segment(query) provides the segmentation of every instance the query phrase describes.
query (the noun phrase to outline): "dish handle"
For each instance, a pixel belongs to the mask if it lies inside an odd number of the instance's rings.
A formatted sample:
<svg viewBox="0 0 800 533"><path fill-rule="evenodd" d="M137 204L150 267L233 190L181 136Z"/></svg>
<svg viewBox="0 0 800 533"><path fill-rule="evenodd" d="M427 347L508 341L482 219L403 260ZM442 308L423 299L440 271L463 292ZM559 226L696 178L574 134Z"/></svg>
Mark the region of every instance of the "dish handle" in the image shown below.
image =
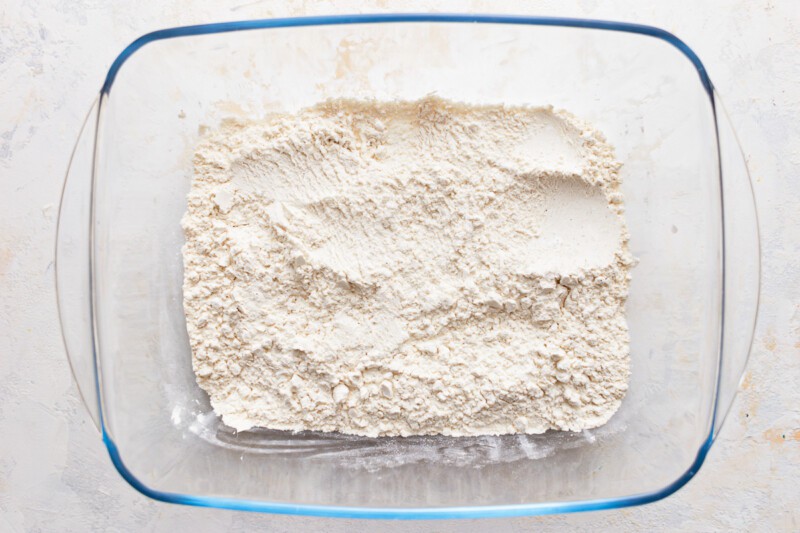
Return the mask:
<svg viewBox="0 0 800 533"><path fill-rule="evenodd" d="M723 261L725 270L722 333L722 346L716 412L712 436L716 438L730 410L743 378L751 347L757 316L760 287L760 249L757 213L753 189L745 159L728 116L719 97L716 93L718 132L724 213L723 217L725 241Z"/></svg>
<svg viewBox="0 0 800 533"><path fill-rule="evenodd" d="M63 340L71 370L81 397L96 427L100 430L100 412L94 349L91 285L90 255L91 251L91 206L94 145L99 104L96 98L84 121L70 159L62 190L58 216L55 255L55 275L57 303Z"/></svg>

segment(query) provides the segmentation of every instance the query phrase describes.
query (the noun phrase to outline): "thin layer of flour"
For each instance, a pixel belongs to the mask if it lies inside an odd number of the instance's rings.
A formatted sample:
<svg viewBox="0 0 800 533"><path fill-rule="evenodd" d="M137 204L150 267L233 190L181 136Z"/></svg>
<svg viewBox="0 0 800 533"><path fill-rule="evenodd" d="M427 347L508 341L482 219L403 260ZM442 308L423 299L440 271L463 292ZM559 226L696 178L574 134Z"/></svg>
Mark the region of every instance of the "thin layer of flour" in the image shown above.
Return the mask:
<svg viewBox="0 0 800 533"><path fill-rule="evenodd" d="M207 137L195 153L195 172L183 226L186 234L184 304L196 378L225 424L240 431L252 428L329 431L368 436L536 434L551 429L577 431L602 425L616 412L627 389L629 370L628 334L624 308L633 260L628 251L617 160L602 135L568 113L542 108L462 105L431 97L415 102L330 101L302 111L257 122L228 121Z"/></svg>

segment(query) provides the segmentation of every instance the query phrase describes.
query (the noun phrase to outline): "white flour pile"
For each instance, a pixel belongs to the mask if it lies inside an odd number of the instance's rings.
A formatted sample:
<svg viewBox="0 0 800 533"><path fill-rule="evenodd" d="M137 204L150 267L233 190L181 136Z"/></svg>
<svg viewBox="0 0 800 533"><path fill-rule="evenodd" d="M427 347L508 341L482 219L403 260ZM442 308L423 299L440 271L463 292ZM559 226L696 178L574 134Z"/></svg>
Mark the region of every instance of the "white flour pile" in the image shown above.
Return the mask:
<svg viewBox="0 0 800 533"><path fill-rule="evenodd" d="M185 308L197 379L225 424L241 431L256 426L276 429L335 431L366 436L436 434L452 436L543 432L549 429L577 431L602 425L616 412L626 391L629 371L628 333L624 312L631 266L615 157L602 135L567 114L547 108L477 107L430 99L393 103L334 101L264 122L226 123L198 148L185 225Z"/></svg>

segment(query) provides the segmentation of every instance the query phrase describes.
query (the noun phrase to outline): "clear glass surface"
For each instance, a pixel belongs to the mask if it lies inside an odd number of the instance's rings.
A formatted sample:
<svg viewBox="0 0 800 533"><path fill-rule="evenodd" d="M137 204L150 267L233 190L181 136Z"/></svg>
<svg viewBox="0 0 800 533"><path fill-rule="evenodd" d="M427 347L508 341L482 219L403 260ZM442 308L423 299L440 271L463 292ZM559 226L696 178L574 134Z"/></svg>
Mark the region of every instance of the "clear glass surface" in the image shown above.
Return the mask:
<svg viewBox="0 0 800 533"><path fill-rule="evenodd" d="M299 514L419 518L517 515L616 507L653 501L676 491L697 471L731 402L749 350L758 297L758 237L749 179L732 131L715 106L714 90L698 59L683 43L654 28L600 22L478 16L392 15L256 21L167 30L144 37L123 52L112 69L76 149L61 208L57 252L57 276L62 326L76 379L101 428L115 466L134 487L152 497L182 503ZM182 305L181 221L192 176L192 155L204 129L232 116L252 118L299 109L328 98L416 99L432 93L462 102L546 105L566 109L597 126L616 148L620 160L632 253L637 257L627 309L631 338L631 383L621 409L605 427L580 433L549 432L543 435L472 438L370 438L257 430L237 434L220 423L194 379Z"/></svg>

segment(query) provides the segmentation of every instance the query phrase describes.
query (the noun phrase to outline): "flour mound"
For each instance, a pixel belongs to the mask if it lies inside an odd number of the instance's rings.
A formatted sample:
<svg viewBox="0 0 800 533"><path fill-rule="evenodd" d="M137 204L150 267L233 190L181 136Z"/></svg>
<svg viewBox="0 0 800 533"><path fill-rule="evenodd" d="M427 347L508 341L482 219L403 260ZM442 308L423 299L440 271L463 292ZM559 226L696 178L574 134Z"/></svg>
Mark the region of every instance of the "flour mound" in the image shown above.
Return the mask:
<svg viewBox="0 0 800 533"><path fill-rule="evenodd" d="M239 430L254 428L330 431L369 436L448 435L454 436L544 432L549 429L577 431L602 425L616 412L627 389L629 370L628 332L624 312L632 260L628 252L617 163L603 136L566 113L544 108L462 105L431 97L415 102L330 101L294 114L259 122L227 122L206 138L195 153L195 172L184 221L184 304L196 378L225 424Z"/></svg>

